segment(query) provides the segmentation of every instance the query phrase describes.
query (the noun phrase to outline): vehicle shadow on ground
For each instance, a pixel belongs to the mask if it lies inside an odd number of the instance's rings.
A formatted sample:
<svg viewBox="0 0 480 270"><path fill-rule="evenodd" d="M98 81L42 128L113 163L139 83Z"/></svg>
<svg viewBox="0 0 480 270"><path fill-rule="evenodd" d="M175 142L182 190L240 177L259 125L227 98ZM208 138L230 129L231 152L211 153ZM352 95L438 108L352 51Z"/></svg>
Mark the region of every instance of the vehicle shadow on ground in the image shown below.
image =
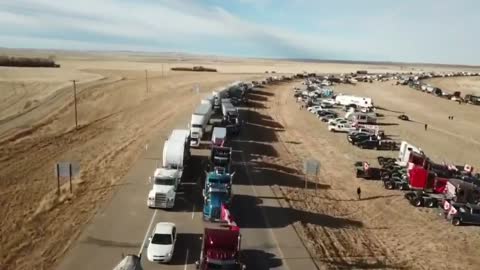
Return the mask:
<svg viewBox="0 0 480 270"><path fill-rule="evenodd" d="M234 153L234 160L241 161L245 158L246 160L248 168L241 165L235 167L236 172L235 180L235 184L259 186L271 186L275 185L294 188L305 188L305 180L295 168L285 166L260 160L258 162L256 159L265 155L260 156L253 153L243 152L245 153ZM332 186L318 183L317 186L318 189L328 189ZM315 189L315 185L313 181L308 181L307 189ZM245 155L243 158L238 155ZM248 170L248 173L244 170ZM244 162L240 162L239 164Z"/></svg>
<svg viewBox="0 0 480 270"><path fill-rule="evenodd" d="M123 242L110 240L97 238L96 237L88 236L86 239L81 241L83 243L100 246L102 247L106 247L127 248L136 248L140 247L143 243L137 243Z"/></svg>
<svg viewBox="0 0 480 270"><path fill-rule="evenodd" d="M300 222L304 224L310 224L332 228L356 228L363 227L363 223L359 221L345 218L340 218L318 213L314 213L296 209L261 205L264 201L259 198L247 195L234 195L232 202L233 207L232 212L237 218L236 223L242 228L283 228L296 222ZM265 219L259 217L263 215Z"/></svg>
<svg viewBox="0 0 480 270"><path fill-rule="evenodd" d="M274 94L272 93L261 90L253 89L255 90L252 90L249 94L257 95L270 96L274 96Z"/></svg>
<svg viewBox="0 0 480 270"><path fill-rule="evenodd" d="M251 100L249 99L248 103L246 107L248 107L254 109L267 109L267 107L262 103L257 101Z"/></svg>
<svg viewBox="0 0 480 270"><path fill-rule="evenodd" d="M233 149L244 149L245 145L250 145L256 149L260 153L262 153L262 156L277 157L279 156L277 150L269 144L258 142L253 141L249 141L233 139L231 142L237 146ZM247 161L258 158L259 155L252 154L254 155L249 155L246 161Z"/></svg>
<svg viewBox="0 0 480 270"><path fill-rule="evenodd" d="M257 95L254 93L250 93L248 96L249 102L253 100L254 101L267 101L268 99L269 98L263 95Z"/></svg>
<svg viewBox="0 0 480 270"><path fill-rule="evenodd" d="M283 265L282 260L273 254L260 250L249 249L245 249L240 251L241 260L245 265L247 269L266 270L279 267Z"/></svg>
<svg viewBox="0 0 480 270"><path fill-rule="evenodd" d="M279 130L283 130L284 126L277 122L273 120L270 116L259 113L261 112L256 111L252 111L252 110L248 111L240 109L239 111L244 115L246 116L245 121L257 127L269 128Z"/></svg>
<svg viewBox="0 0 480 270"><path fill-rule="evenodd" d="M177 194L174 207L171 211L187 212L191 212L193 208L193 205L202 205L203 201L202 196L202 190L205 178L206 177L204 169L205 169L204 165L208 163L208 157L204 156L200 156L192 155L189 162L189 166L185 169L184 174L182 178L182 182L177 190ZM200 211L199 208L195 210Z"/></svg>
<svg viewBox="0 0 480 270"><path fill-rule="evenodd" d="M392 110L379 106L375 106L376 109L390 112L397 113L404 113L404 112Z"/></svg>
<svg viewBox="0 0 480 270"><path fill-rule="evenodd" d="M395 197L399 197L403 196L399 194L395 194L393 195L387 195L379 196L381 195L376 196L362 197L359 201L357 197L356 197L353 199L338 199L323 197L317 196L315 197L321 200L336 201L342 202L357 201L359 202L364 201L374 200L378 199Z"/></svg>
<svg viewBox="0 0 480 270"><path fill-rule="evenodd" d="M179 232L177 235L177 241L175 245L175 251L170 264L174 265L178 265L193 264L199 259L201 250L202 240L202 234L188 233L183 233ZM188 257L186 256L188 251Z"/></svg>

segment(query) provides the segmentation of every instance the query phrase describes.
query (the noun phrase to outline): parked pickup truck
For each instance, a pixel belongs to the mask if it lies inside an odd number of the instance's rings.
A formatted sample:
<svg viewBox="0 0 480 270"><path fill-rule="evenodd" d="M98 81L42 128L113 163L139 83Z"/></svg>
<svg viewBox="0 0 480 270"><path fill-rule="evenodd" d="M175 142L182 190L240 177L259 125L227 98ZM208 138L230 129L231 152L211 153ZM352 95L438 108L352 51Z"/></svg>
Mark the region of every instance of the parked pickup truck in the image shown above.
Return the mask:
<svg viewBox="0 0 480 270"><path fill-rule="evenodd" d="M329 124L328 129L329 131L336 132L349 132L355 129L355 128L351 127L351 125L349 124L336 123L338 124Z"/></svg>
<svg viewBox="0 0 480 270"><path fill-rule="evenodd" d="M469 224L480 225L480 206L468 203L466 204L453 205L447 215L447 220L451 220L451 221L454 226L458 226L464 224Z"/></svg>
<svg viewBox="0 0 480 270"><path fill-rule="evenodd" d="M356 142L356 145L363 149L368 149L387 150L393 150L397 149L396 142L389 140L379 140L376 138L370 138L365 140Z"/></svg>

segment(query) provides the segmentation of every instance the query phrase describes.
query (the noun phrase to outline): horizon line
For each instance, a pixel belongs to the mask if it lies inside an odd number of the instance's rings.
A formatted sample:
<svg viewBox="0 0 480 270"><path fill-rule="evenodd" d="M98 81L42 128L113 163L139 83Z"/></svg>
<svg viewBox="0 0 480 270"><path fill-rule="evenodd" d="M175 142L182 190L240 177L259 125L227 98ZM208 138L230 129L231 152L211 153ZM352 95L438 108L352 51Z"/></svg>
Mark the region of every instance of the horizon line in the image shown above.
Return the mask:
<svg viewBox="0 0 480 270"><path fill-rule="evenodd" d="M277 57L265 57L243 56L230 55L226 54L200 53L176 51L153 51L131 50L104 50L100 49L90 50L68 49L48 48L23 48L1 47L0 45L0 50L6 49L7 50L13 50L28 51L28 50L44 52L51 51L66 52L89 53L135 53L159 55L164 54L179 54L191 56L199 56L220 57L257 60L278 60L282 61L305 62L331 63L352 64L362 64L385 65L401 65L424 66L462 67L471 68L480 68L480 64L476 65L464 64L453 64L437 63L419 62L397 61L354 60L331 59L309 58L299 58Z"/></svg>

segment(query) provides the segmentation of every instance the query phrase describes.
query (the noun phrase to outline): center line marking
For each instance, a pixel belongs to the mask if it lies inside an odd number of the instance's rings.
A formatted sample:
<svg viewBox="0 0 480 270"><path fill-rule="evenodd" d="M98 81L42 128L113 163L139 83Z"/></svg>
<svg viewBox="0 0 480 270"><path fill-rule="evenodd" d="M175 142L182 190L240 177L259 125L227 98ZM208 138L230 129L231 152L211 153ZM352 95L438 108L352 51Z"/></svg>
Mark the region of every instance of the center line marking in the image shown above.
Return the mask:
<svg viewBox="0 0 480 270"><path fill-rule="evenodd" d="M143 251L144 247L149 235L150 230L155 218L157 211L156 209L153 214L147 230L145 234L145 236L139 251L138 256L140 257Z"/></svg>
<svg viewBox="0 0 480 270"><path fill-rule="evenodd" d="M189 251L189 249L186 250L186 254L185 261L184 270L186 270L188 265Z"/></svg>
<svg viewBox="0 0 480 270"><path fill-rule="evenodd" d="M195 204L193 204L192 213L192 221L194 219L195 211Z"/></svg>

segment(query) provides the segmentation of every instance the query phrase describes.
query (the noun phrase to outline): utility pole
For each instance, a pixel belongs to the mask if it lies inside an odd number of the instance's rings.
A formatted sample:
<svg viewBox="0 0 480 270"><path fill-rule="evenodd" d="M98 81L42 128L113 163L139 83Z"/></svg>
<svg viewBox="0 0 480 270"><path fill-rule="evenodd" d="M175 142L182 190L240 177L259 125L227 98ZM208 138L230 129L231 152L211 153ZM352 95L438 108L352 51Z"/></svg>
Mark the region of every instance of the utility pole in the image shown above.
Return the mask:
<svg viewBox="0 0 480 270"><path fill-rule="evenodd" d="M148 93L148 72L149 71L145 70L145 74L146 86L146 93Z"/></svg>
<svg viewBox="0 0 480 270"><path fill-rule="evenodd" d="M78 126L77 109L77 105L76 90L76 80L72 80L73 84L74 100L75 116L75 127L77 130Z"/></svg>

